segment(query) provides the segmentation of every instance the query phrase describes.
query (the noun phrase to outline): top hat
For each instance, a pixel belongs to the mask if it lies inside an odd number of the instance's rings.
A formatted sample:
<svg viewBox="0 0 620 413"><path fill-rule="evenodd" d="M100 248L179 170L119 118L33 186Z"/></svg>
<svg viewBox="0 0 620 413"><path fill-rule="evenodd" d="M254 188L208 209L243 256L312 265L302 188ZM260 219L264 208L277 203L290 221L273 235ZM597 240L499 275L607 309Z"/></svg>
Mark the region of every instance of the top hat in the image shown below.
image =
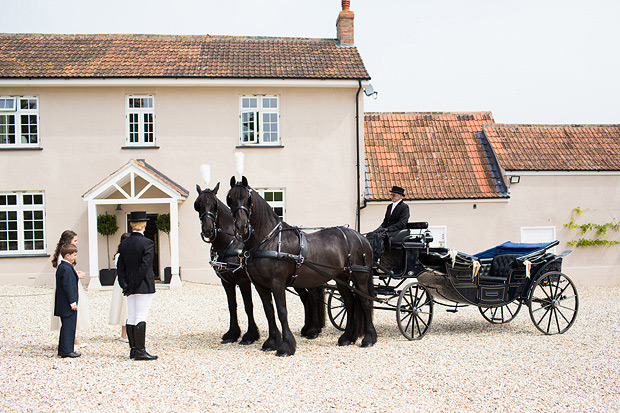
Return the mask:
<svg viewBox="0 0 620 413"><path fill-rule="evenodd" d="M399 194L403 196L405 195L405 192L403 188L398 186L393 186L390 192L390 193L394 193Z"/></svg>
<svg viewBox="0 0 620 413"><path fill-rule="evenodd" d="M145 211L133 211L129 214L128 221L129 222L144 222L148 221L147 215Z"/></svg>

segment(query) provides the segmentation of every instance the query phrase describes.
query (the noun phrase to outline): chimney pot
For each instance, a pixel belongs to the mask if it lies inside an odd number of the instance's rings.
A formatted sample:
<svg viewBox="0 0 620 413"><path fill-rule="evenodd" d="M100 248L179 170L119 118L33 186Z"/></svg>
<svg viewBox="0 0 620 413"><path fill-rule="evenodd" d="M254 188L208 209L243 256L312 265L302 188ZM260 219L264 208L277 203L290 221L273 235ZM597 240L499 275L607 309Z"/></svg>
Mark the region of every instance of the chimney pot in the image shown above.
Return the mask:
<svg viewBox="0 0 620 413"><path fill-rule="evenodd" d="M339 44L344 45L354 45L354 13L349 10L350 4L350 0L342 0L342 10L339 14L336 25L337 27L337 39Z"/></svg>

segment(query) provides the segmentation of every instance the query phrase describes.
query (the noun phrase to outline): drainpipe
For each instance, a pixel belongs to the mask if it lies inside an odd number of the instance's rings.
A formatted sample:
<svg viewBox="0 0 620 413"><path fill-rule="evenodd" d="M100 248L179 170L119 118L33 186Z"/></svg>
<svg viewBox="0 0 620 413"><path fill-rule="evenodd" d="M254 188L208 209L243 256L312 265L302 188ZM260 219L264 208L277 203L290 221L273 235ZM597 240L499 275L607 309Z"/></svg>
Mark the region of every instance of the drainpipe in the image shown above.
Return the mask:
<svg viewBox="0 0 620 413"><path fill-rule="evenodd" d="M359 86L356 95L355 99L356 109L356 151L357 157L356 162L357 182L357 197L356 220L356 229L359 233L360 229L360 210L361 212L360 199L361 195L360 190L360 140L359 115L359 95L362 88L362 84L360 79L358 79Z"/></svg>

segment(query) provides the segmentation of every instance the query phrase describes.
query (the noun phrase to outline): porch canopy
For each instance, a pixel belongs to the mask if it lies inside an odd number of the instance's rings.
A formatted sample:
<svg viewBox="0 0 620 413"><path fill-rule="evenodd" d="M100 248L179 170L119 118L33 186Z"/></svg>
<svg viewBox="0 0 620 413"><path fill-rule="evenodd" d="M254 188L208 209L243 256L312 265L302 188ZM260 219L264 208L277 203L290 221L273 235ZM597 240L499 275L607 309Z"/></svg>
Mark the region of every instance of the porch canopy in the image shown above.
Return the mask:
<svg viewBox="0 0 620 413"><path fill-rule="evenodd" d="M89 268L90 275L89 290L98 290L102 287L99 278L99 251L97 226L98 206L121 205L141 205L164 204L169 205L170 221L170 260L172 276L170 283L170 289L181 288L181 282L179 272L179 256L178 207L189 195L188 191L177 184L147 163L142 159L132 160L113 173L83 195L84 200L88 203Z"/></svg>

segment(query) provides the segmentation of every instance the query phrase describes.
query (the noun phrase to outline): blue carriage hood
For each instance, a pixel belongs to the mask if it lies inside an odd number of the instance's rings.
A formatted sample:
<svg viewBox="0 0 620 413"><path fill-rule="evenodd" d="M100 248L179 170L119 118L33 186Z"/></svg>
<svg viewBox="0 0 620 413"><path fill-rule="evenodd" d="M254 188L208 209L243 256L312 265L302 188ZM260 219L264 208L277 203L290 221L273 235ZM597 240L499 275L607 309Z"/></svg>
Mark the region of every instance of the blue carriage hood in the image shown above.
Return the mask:
<svg viewBox="0 0 620 413"><path fill-rule="evenodd" d="M498 255L509 254L516 254L525 255L540 250L549 248L555 245L559 242L555 241L546 243L514 243L509 241L474 255L474 257L481 258L492 258Z"/></svg>

